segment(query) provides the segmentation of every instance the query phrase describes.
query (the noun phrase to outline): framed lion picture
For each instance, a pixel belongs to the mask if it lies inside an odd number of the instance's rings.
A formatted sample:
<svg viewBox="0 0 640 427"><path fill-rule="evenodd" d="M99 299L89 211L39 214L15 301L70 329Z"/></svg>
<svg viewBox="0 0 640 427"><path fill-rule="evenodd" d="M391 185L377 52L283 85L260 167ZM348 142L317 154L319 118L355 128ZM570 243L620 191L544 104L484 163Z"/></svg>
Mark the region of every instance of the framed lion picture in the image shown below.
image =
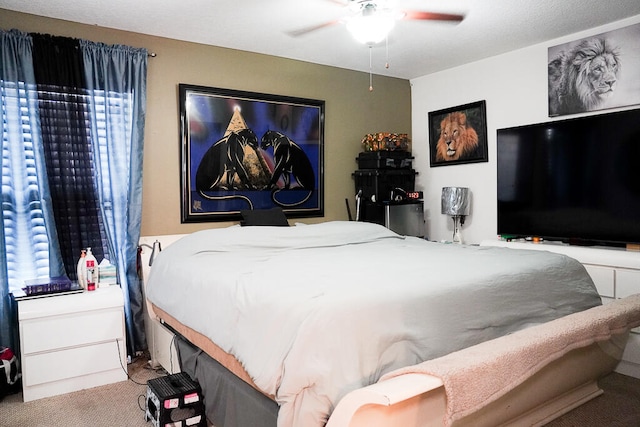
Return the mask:
<svg viewBox="0 0 640 427"><path fill-rule="evenodd" d="M640 104L640 81L637 76L640 71L640 49L638 42L640 35L640 23L548 48L548 108L550 117L610 109Z"/></svg>
<svg viewBox="0 0 640 427"><path fill-rule="evenodd" d="M480 101L428 113L430 152L430 167L481 162L488 162L486 114L486 101Z"/></svg>

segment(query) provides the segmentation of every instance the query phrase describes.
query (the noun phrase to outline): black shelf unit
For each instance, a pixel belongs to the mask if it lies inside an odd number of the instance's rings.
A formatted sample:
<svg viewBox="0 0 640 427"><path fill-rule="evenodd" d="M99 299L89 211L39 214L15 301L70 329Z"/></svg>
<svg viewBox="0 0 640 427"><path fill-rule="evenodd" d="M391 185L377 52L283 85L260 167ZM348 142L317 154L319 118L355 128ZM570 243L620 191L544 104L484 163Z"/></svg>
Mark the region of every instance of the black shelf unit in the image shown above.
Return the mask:
<svg viewBox="0 0 640 427"><path fill-rule="evenodd" d="M424 213L422 197L415 192L415 178L417 173L412 167L413 158L410 152L404 151L377 151L360 153L356 159L359 168L353 173L356 195L356 219L360 221L377 223L383 225L400 234L424 237Z"/></svg>

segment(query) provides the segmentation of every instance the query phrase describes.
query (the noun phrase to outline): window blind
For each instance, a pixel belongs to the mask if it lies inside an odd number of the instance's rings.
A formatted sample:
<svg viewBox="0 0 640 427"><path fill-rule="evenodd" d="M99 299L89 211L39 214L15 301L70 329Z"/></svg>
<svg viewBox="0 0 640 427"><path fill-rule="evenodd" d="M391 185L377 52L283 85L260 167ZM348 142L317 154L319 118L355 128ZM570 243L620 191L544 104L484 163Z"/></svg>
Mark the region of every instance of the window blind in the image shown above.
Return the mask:
<svg viewBox="0 0 640 427"><path fill-rule="evenodd" d="M107 241L98 194L98 181L101 175L109 176L109 170L98 170L97 159L91 140L91 98L86 90L53 85L38 84L38 104L44 147L48 179L60 248L66 272L72 279L76 278L75 267L82 248L90 247L95 257L100 261L108 251Z"/></svg>
<svg viewBox="0 0 640 427"><path fill-rule="evenodd" d="M99 184L105 197L102 207L109 211L113 202L109 176L107 134L122 131L122 126L108 126L105 113L108 108L116 122L125 122L124 133L130 132L130 94L107 94L103 91L95 91L92 96L72 95L74 106L84 105L85 113L90 109L97 111L93 138L87 137L91 132L90 123L86 122L83 128L71 128L68 123L78 119L66 120L67 114L75 114L73 109L68 109L69 94L61 93L57 90L28 90L24 83L1 82L2 96L3 143L2 162L2 208L4 223L9 285L11 292L22 288L26 279L49 276L49 243L42 207L35 159L34 140L40 138L37 113L38 109L49 109L54 114L43 114L48 118L47 129L54 134L53 142L58 148L48 160L50 181L59 197L57 201L66 200L62 207L66 211L57 213L80 227L62 227L63 233L59 237L77 242L81 240L80 235L85 234L92 243L94 252L101 256L108 253L108 246L98 202L94 197L93 162L100 161L102 172L99 176ZM90 150L77 150L76 145L91 139L97 144L98 159L94 159ZM86 215L89 210L93 210L92 216L98 220L98 228L86 228ZM81 210L68 205L72 200L80 202ZM67 268L67 273L73 278L75 272ZM55 156L63 151L64 159ZM76 192L78 188L83 189L80 193Z"/></svg>

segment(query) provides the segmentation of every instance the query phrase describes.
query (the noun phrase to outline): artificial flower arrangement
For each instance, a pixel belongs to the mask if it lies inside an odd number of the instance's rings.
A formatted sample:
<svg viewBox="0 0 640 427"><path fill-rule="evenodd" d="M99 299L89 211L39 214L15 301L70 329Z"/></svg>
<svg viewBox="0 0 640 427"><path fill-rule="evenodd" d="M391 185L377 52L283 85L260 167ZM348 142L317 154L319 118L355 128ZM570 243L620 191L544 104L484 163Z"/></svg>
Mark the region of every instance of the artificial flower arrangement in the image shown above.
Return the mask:
<svg viewBox="0 0 640 427"><path fill-rule="evenodd" d="M407 151L409 148L409 141L408 134L401 134L385 132L377 132L379 133L367 134L365 135L361 142L364 151Z"/></svg>

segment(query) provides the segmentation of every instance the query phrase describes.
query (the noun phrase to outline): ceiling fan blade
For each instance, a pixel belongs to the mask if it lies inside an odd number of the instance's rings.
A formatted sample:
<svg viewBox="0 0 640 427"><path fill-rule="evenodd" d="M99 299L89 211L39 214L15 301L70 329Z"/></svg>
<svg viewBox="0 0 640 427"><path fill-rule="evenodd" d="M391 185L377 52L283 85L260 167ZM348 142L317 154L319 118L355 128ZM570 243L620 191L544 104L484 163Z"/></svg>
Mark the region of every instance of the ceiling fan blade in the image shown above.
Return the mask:
<svg viewBox="0 0 640 427"><path fill-rule="evenodd" d="M302 36L315 31L328 27L332 26L340 22L340 20L334 20L323 23L307 27L296 30L288 31L287 34L293 37L297 37Z"/></svg>
<svg viewBox="0 0 640 427"><path fill-rule="evenodd" d="M448 21L459 22L464 19L464 15L454 14L441 13L418 11L413 10L404 11L404 20L425 20Z"/></svg>

